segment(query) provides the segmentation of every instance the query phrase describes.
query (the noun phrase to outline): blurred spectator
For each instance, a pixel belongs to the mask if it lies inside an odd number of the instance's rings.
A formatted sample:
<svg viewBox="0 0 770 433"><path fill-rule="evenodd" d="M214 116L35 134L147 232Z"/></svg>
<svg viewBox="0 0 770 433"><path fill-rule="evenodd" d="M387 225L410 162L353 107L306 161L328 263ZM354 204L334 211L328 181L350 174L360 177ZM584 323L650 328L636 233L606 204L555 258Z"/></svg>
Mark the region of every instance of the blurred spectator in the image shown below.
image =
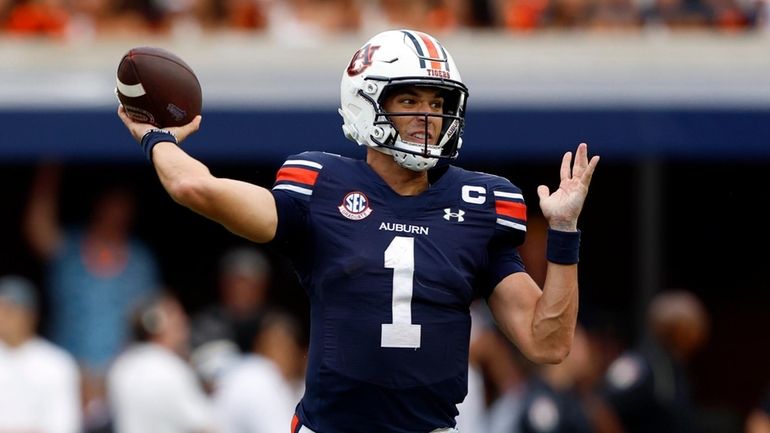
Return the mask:
<svg viewBox="0 0 770 433"><path fill-rule="evenodd" d="M232 248L224 253L220 259L218 270L218 290L219 298L217 303L208 306L192 317L191 345L194 349L207 342L217 340L227 340L236 344L242 352L250 351L252 342L250 333L254 323L258 321L268 300L271 275L270 263L262 251L256 247L247 246Z"/></svg>
<svg viewBox="0 0 770 433"><path fill-rule="evenodd" d="M14 0L0 0L0 32L6 29L9 14L14 5Z"/></svg>
<svg viewBox="0 0 770 433"><path fill-rule="evenodd" d="M480 432L487 431L486 425L487 397L484 375L484 356L488 354L484 346L484 336L490 329L491 316L484 302L476 299L471 305L471 328L469 349L468 392L462 403L457 406L459 414L456 418L456 428L462 432Z"/></svg>
<svg viewBox="0 0 770 433"><path fill-rule="evenodd" d="M79 379L77 366L71 355L40 337L36 333L38 306L36 290L30 281L18 276L0 277L0 432L58 433L81 433L81 421Z"/></svg>
<svg viewBox="0 0 770 433"><path fill-rule="evenodd" d="M748 15L751 17L752 25L756 27L759 32L767 33L770 28L770 0L753 0L746 6L749 11Z"/></svg>
<svg viewBox="0 0 770 433"><path fill-rule="evenodd" d="M581 384L591 376L592 364L591 354L586 333L580 325L576 329L572 350L569 355L560 365L536 365L528 361L521 355L515 355L527 377L520 390L520 401L514 431L522 433L590 433L595 431L590 419L585 397L582 393Z"/></svg>
<svg viewBox="0 0 770 433"><path fill-rule="evenodd" d="M156 8L151 0L69 0L71 19L68 31L70 37L77 40L83 39L87 40L103 36L126 36L135 37L153 32L154 19L157 14Z"/></svg>
<svg viewBox="0 0 770 433"><path fill-rule="evenodd" d="M675 30L710 29L732 32L767 28L767 0L0 0L0 30L16 34L90 39L105 36L126 36L166 34L187 39L198 37L210 32L229 31L266 34L279 43L294 46L313 46L345 33L361 32L369 33L390 28L412 28L434 34L447 34L459 31L502 28L516 32L526 32L550 29L562 30L637 31L643 28L666 31Z"/></svg>
<svg viewBox="0 0 770 433"><path fill-rule="evenodd" d="M610 365L606 375L606 383L603 391L604 397L620 426L627 433L688 433L700 431L695 415L695 410L686 369L689 361L706 342L709 328L709 318L700 300L691 293L683 290L672 290L662 292L655 296L649 305L647 316L648 334L637 348L622 355Z"/></svg>
<svg viewBox="0 0 770 433"><path fill-rule="evenodd" d="M541 27L545 19L544 15L549 5L549 0L497 0L497 6L500 11L501 23L502 27L508 30L516 32L536 30Z"/></svg>
<svg viewBox="0 0 770 433"><path fill-rule="evenodd" d="M525 378L523 371L509 354L511 349L509 341L493 323L489 320L475 338L471 347L472 361L482 373L484 380L484 389L486 396L487 407L484 431L491 433L510 433L514 431L514 425L520 401L521 384Z"/></svg>
<svg viewBox="0 0 770 433"><path fill-rule="evenodd" d="M145 433L152 432L175 433L206 433L215 431L213 409L193 370L183 358L187 350L188 329L187 316L177 299L168 293L151 297L134 310L130 320L135 340L116 360L109 370L107 386L110 406L114 419L115 433Z"/></svg>
<svg viewBox="0 0 770 433"><path fill-rule="evenodd" d="M597 31L629 31L641 29L642 19L634 0L596 0L595 8L586 26L592 30Z"/></svg>
<svg viewBox="0 0 770 433"><path fill-rule="evenodd" d="M9 8L6 27L9 33L24 35L50 36L53 37L65 37L70 20L69 11L66 4L61 0L22 0L17 2L13 6ZM0 19L3 16L2 11L2 1L0 1Z"/></svg>
<svg viewBox="0 0 770 433"><path fill-rule="evenodd" d="M174 36L188 38L209 32L227 30L245 32L260 32L266 30L268 23L267 12L263 3L259 0L160 0L157 5L163 17L163 28Z"/></svg>
<svg viewBox="0 0 770 433"><path fill-rule="evenodd" d="M287 313L272 309L264 315L253 335L253 340L250 353L223 374L214 393L217 409L222 425L221 433L284 433L290 430L292 418L297 404L300 400L305 369L305 347L303 333L297 320Z"/></svg>
<svg viewBox="0 0 770 433"><path fill-rule="evenodd" d="M683 30L702 29L707 28L710 24L710 18L708 10L704 3L699 0L653 0L649 6L642 9L641 12L644 26L651 29L672 30Z"/></svg>
<svg viewBox="0 0 770 433"><path fill-rule="evenodd" d="M130 310L138 300L159 286L159 275L154 256L145 244L132 235L132 226L135 208L134 196L129 189L109 186L96 200L90 218L84 226L62 227L59 221L58 208L61 167L48 165L40 167L29 197L24 223L24 233L31 248L46 264L46 294L48 302L47 333L53 342L72 353L82 368L83 390L88 426L99 424L103 421L104 375L107 367L121 349L128 336L127 318Z"/></svg>
<svg viewBox="0 0 770 433"><path fill-rule="evenodd" d="M741 31L748 27L750 23L750 16L751 12L744 10L744 8L737 0L704 0L709 12L712 27L719 31L728 32L732 32Z"/></svg>
<svg viewBox="0 0 770 433"><path fill-rule="evenodd" d="M240 360L243 354L236 344L231 341L224 339L207 341L192 349L189 359L190 364L196 373L206 393L210 395L214 393L223 375L230 370L230 368Z"/></svg>
<svg viewBox="0 0 770 433"><path fill-rule="evenodd" d="M762 400L750 412L747 418L745 427L746 433L770 433L770 391L768 391Z"/></svg>
<svg viewBox="0 0 770 433"><path fill-rule="evenodd" d="M430 34L439 36L456 30L460 24L461 15L465 9L461 9L458 2L451 0L379 0L379 10L385 18L385 25L390 28L408 28L426 32Z"/></svg>
<svg viewBox="0 0 770 433"><path fill-rule="evenodd" d="M543 14L543 27L560 30L569 30L584 29L589 22L595 11L596 3L594 0L550 0L546 9Z"/></svg>
<svg viewBox="0 0 770 433"><path fill-rule="evenodd" d="M298 46L316 45L326 38L343 33L357 31L361 24L361 8L358 0L259 0L268 16L268 34L276 41L287 45Z"/></svg>

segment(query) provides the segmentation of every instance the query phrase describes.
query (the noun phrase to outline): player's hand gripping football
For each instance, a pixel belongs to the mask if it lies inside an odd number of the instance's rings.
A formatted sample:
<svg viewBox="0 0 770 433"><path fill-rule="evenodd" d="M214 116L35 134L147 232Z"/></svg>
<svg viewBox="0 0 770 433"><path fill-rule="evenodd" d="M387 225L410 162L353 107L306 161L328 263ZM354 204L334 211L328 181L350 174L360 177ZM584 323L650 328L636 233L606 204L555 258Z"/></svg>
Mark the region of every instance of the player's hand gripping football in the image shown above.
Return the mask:
<svg viewBox="0 0 770 433"><path fill-rule="evenodd" d="M151 129L158 129L157 127L151 124L138 122L130 118L121 104L118 109L118 114L120 118L129 130L132 135L137 142L141 142L143 136ZM172 133L177 139L178 143L180 143L190 135L198 130L201 123L202 118L199 114L189 123L182 126L161 128Z"/></svg>
<svg viewBox="0 0 770 433"><path fill-rule="evenodd" d="M558 189L551 193L548 187L541 184L537 189L540 207L551 228L556 230L567 231L575 231L577 227L577 221L582 209L594 171L599 161L599 156L593 156L589 162L587 144L580 143L575 153L574 164L572 152L566 152L563 157L560 170L560 183Z"/></svg>

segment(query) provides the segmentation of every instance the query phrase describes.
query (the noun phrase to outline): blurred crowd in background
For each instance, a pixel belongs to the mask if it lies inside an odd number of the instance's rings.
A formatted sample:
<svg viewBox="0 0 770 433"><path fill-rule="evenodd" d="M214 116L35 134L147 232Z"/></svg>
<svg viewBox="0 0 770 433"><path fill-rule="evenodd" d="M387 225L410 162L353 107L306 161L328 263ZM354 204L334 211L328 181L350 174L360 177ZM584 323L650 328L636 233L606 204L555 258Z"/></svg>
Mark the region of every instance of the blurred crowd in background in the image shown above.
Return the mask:
<svg viewBox="0 0 770 433"><path fill-rule="evenodd" d="M477 30L491 29L522 33L540 30L622 31L633 32L653 30L671 31L701 29L713 29L723 32L744 32L764 29L768 24L768 0L0 0L0 33L23 36L38 36L61 39L86 40L101 36L150 35L189 37L211 31L234 31L273 35L280 39L298 41L351 32L366 32L395 27L417 28L440 37L449 33L470 29Z"/></svg>
<svg viewBox="0 0 770 433"><path fill-rule="evenodd" d="M133 187L105 182L83 221L64 221L60 216L62 166L43 164L33 178L20 228L29 249L39 259L44 275L0 275L0 431L47 433L287 433L295 406L302 395L308 339L306 311L290 308L301 300L281 300L279 295L290 283L285 275L277 275L268 249L252 244L233 244L222 253L202 258L216 269L215 299L192 308L184 299L190 289L166 286L159 255L133 229L138 202ZM571 354L559 365L533 365L500 333L481 299L472 305L468 396L459 407L458 427L461 433L702 433L725 431L709 423L692 392L691 361L708 342L713 328L710 312L695 292L662 288L645 307L644 328L633 342L618 337L610 328L592 323L590 314L581 314ZM533 213L521 253L531 275L540 284L545 277L545 220ZM738 432L770 433L770 394L740 416Z"/></svg>

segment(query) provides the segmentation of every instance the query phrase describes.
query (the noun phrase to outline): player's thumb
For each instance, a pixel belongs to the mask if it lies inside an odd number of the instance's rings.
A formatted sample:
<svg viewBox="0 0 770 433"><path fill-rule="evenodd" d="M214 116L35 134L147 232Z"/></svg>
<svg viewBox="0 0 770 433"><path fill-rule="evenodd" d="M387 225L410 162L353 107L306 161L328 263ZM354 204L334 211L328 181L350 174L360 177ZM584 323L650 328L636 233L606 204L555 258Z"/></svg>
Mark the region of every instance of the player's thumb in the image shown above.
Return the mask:
<svg viewBox="0 0 770 433"><path fill-rule="evenodd" d="M537 193L541 201L542 200L548 198L550 195L550 191L548 187L544 185L539 185L537 189Z"/></svg>
<svg viewBox="0 0 770 433"><path fill-rule="evenodd" d="M201 115L197 115L193 120L186 124L177 128L175 132L179 141L183 140L192 134L199 130L202 119Z"/></svg>
<svg viewBox="0 0 770 433"><path fill-rule="evenodd" d="M202 121L202 117L201 115L197 115L188 125L190 128L189 132L194 132L198 130L199 130Z"/></svg>

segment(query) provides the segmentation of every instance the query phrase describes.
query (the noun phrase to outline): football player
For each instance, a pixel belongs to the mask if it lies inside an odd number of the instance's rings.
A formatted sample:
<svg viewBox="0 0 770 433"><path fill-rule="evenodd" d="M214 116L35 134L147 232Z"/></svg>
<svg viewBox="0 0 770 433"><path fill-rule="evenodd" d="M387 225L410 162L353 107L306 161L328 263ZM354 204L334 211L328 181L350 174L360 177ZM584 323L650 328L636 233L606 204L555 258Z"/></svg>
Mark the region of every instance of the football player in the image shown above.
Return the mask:
<svg viewBox="0 0 770 433"><path fill-rule="evenodd" d="M455 432L456 405L463 400L467 388L470 305L474 298L485 297L500 328L532 361L558 364L569 353L578 311L577 265L580 235L577 224L599 156L589 157L585 143L562 157L558 190L538 186L539 205L549 224L547 279L541 289L526 272L517 250L526 232L526 206L521 190L502 177L464 170L450 164L461 148L468 91L448 50L431 35L411 30L391 30L376 35L357 50L342 74L340 111L345 137L366 148L365 160L312 151L290 156L281 167L271 190L240 181L214 177L205 166L175 144L199 129L200 117L183 127L160 130L130 120L121 108L118 113L151 160L162 183L173 199L251 241L275 243L292 259L311 303L311 326L306 391L297 408L291 431L324 433L383 432Z"/></svg>

